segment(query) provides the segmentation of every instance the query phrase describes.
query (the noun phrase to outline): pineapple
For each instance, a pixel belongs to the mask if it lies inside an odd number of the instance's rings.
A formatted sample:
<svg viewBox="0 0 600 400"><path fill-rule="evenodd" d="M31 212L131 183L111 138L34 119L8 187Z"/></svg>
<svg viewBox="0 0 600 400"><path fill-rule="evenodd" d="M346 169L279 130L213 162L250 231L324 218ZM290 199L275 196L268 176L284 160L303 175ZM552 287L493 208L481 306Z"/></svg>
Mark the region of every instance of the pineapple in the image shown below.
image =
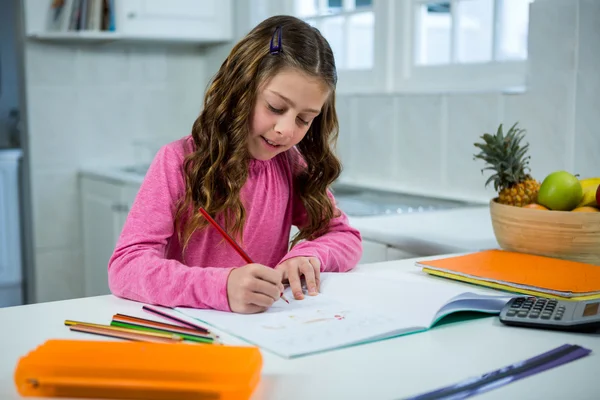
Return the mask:
<svg viewBox="0 0 600 400"><path fill-rule="evenodd" d="M504 136L501 123L495 135L487 133L481 136L484 142L473 144L480 149L480 153L475 155L474 159L478 158L484 160L488 166L481 171L488 170L496 171L486 181L485 186L492 182L498 195L497 201L502 204L521 207L536 202L540 184L528 173L529 167L528 144L520 145L521 140L523 139L525 130L517 128L516 122Z"/></svg>

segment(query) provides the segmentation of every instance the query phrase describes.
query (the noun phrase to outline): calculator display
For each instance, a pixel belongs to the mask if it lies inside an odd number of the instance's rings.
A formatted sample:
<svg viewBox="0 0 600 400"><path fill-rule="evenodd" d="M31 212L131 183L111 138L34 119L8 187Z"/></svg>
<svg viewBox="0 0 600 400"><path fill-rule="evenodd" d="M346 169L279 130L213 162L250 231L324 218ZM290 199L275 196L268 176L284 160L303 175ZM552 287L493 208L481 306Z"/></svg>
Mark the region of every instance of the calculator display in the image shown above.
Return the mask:
<svg viewBox="0 0 600 400"><path fill-rule="evenodd" d="M586 304L584 309L583 314L584 317L597 315L600 309L600 302L596 302L594 303L590 303Z"/></svg>

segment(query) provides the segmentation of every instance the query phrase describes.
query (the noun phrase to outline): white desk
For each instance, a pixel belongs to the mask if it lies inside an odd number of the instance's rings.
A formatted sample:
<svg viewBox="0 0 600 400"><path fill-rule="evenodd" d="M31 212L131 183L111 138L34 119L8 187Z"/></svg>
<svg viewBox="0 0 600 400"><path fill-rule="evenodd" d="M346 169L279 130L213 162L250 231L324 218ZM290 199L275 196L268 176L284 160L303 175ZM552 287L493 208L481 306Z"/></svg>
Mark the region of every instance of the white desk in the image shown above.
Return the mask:
<svg viewBox="0 0 600 400"><path fill-rule="evenodd" d="M600 334L573 334L503 326L495 316L455 324L443 325L430 331L287 361L264 351L263 379L253 398L258 399L314 400L359 399L363 400L397 399L421 393L485 373L544 352L566 343L578 344L594 351L588 356L570 363L515 382L475 397L479 399L543 399L600 400ZM0 399L6 400L19 399L13 381L13 372L19 358L49 338L83 338L100 339L101 337L72 332L62 324L67 319L101 323L109 323L115 312L148 317L139 304L110 296L79 299L0 309ZM377 273L422 274L414 265L414 259L359 266L357 270ZM238 340L224 333L223 338L227 343L238 344ZM464 285L448 281L449 285Z"/></svg>

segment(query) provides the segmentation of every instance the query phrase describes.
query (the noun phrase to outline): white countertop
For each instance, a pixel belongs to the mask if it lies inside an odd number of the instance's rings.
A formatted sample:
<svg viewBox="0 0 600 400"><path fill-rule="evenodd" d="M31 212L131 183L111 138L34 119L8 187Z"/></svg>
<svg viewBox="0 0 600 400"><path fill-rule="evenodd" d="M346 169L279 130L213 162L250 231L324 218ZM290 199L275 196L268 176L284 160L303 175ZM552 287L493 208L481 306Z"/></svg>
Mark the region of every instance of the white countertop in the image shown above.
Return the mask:
<svg viewBox="0 0 600 400"><path fill-rule="evenodd" d="M289 360L263 351L262 379L252 399L285 399L289 400L322 399L358 399L363 400L398 399L428 391L486 373L545 352L566 343L577 344L593 351L589 356L511 383L477 396L480 400L533 399L562 399L595 400L600 392L600 382L597 377L600 366L600 334L582 334L509 327L502 324L497 318L492 316L443 325L424 332ZM90 335L72 332L63 324L66 319L103 323L108 323L116 312L149 318L141 309L141 304L117 298L111 295L0 309L0 318L5 328L0 331L0 398L4 400L20 400L14 385L13 374L19 358L47 340L54 338L77 339L90 339ZM356 270L363 273L394 275L394 279L438 279L426 276L414 266L415 259L358 266ZM241 340L216 329L226 344L244 344ZM462 283L444 280L444 284L469 286ZM112 340L94 335L93 340Z"/></svg>
<svg viewBox="0 0 600 400"><path fill-rule="evenodd" d="M430 255L446 253L466 252L498 247L492 227L489 206L481 206L455 209L369 217L350 217L351 224L359 230L364 238L402 249L411 249L412 253Z"/></svg>
<svg viewBox="0 0 600 400"><path fill-rule="evenodd" d="M130 166L118 166L88 165L80 168L79 171L81 175L109 180L139 186L143 182L144 176L143 174L134 172L128 172L124 170Z"/></svg>

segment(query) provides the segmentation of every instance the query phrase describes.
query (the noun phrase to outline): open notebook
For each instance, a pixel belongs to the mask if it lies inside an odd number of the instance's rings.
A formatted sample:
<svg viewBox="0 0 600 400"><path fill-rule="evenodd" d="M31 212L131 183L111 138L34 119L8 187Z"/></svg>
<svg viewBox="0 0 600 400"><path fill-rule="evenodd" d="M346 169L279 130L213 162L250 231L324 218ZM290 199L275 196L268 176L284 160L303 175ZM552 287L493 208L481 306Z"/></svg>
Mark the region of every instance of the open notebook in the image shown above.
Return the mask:
<svg viewBox="0 0 600 400"><path fill-rule="evenodd" d="M600 298L600 266L579 262L510 251L493 249L468 254L417 262L416 264L429 274L518 293L568 300L588 300Z"/></svg>
<svg viewBox="0 0 600 400"><path fill-rule="evenodd" d="M290 305L280 299L267 311L259 314L245 315L219 311L184 308L175 308L182 313L286 358L291 358L426 330L446 315L460 311L476 311L497 315L511 296L491 291L484 295L465 291L465 285L444 283L424 276L412 277L407 274L401 279L382 278L362 273L322 273L321 294L313 297L306 296L304 300L295 300L288 287L285 293Z"/></svg>

